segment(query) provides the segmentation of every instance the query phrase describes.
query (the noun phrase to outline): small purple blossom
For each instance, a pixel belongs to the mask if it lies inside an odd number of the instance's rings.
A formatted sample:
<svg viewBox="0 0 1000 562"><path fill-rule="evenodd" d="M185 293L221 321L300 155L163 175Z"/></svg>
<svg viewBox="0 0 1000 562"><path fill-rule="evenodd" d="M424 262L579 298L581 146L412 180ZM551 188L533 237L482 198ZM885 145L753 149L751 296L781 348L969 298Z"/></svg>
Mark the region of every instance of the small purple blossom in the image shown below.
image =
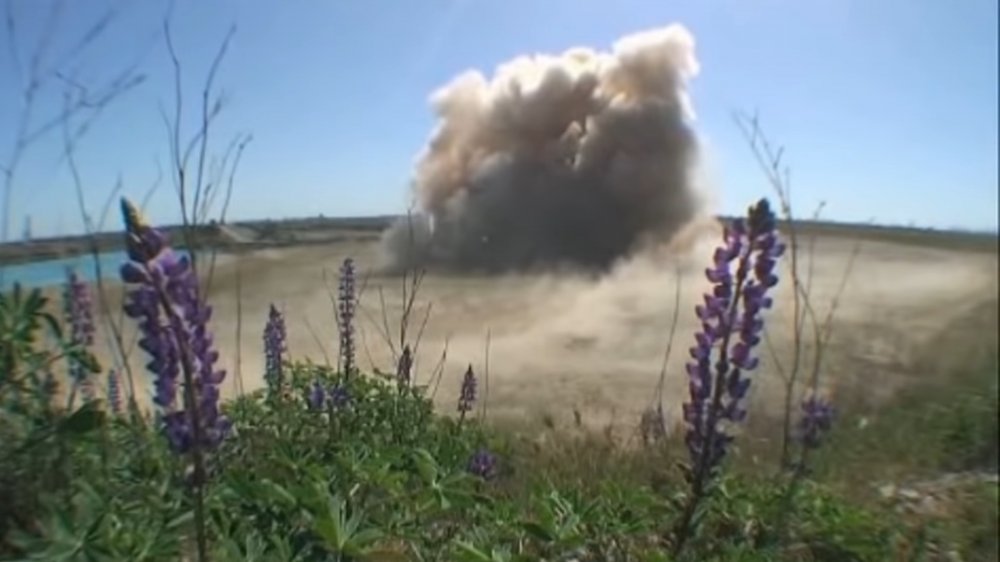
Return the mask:
<svg viewBox="0 0 1000 562"><path fill-rule="evenodd" d="M350 394L346 386L342 384L333 384L328 389L328 399L331 405L335 409L340 409L346 407L350 401Z"/></svg>
<svg viewBox="0 0 1000 562"><path fill-rule="evenodd" d="M354 261L350 258L346 258L341 266L338 297L338 311L340 338L340 352L341 366L344 374L349 377L355 369L355 356L354 323L356 302L355 285L355 270Z"/></svg>
<svg viewBox="0 0 1000 562"><path fill-rule="evenodd" d="M70 329L69 340L71 344L80 348L83 353L93 345L95 330L92 312L92 302L88 287L73 270L68 269L63 298L65 320ZM70 360L69 373L75 387L80 388L87 400L93 399L93 389L88 378L91 370L82 362L75 358Z"/></svg>
<svg viewBox="0 0 1000 562"><path fill-rule="evenodd" d="M689 350L691 361L686 366L689 377L689 401L683 405L684 419L688 425L686 440L694 470L705 473L715 469L733 438L720 427L720 423L739 423L747 416L744 403L751 381L746 375L758 366L759 359L752 352L759 342L764 323L759 314L773 304L766 292L778 282L773 270L785 247L777 239L775 218L766 199L749 208L747 220L738 219L725 227L722 245L713 253L713 266L706 270L706 276L713 288L696 308L696 314L702 324L702 330L695 335L695 346Z"/></svg>
<svg viewBox="0 0 1000 562"><path fill-rule="evenodd" d="M477 380L470 363L464 375L460 390L460 394L456 411L460 412L462 418L464 419L465 415L472 410L476 400L477 386Z"/></svg>
<svg viewBox="0 0 1000 562"><path fill-rule="evenodd" d="M283 382L283 365L284 355L287 351L287 335L284 317L272 303L270 307L268 318L263 335L265 354L265 379L273 392L280 393Z"/></svg>
<svg viewBox="0 0 1000 562"><path fill-rule="evenodd" d="M467 467L467 471L471 474L485 480L489 480L496 476L497 461L497 457L485 448L479 448L470 458Z"/></svg>
<svg viewBox="0 0 1000 562"><path fill-rule="evenodd" d="M326 393L321 383L318 380L313 382L307 396L307 403L310 410L319 411L323 409L326 398Z"/></svg>
<svg viewBox="0 0 1000 562"><path fill-rule="evenodd" d="M801 416L798 426L798 439L805 449L816 449L821 445L822 437L831 430L836 416L836 412L830 400L812 391L801 403Z"/></svg>
<svg viewBox="0 0 1000 562"><path fill-rule="evenodd" d="M126 230L126 248L129 260L121 267L121 277L129 287L124 310L129 317L138 320L141 334L139 345L150 357L147 367L155 376L154 403L159 406L164 432L173 450L179 454L187 453L196 444L195 435L201 435L199 446L209 448L216 447L229 432L231 425L227 418L220 414L218 385L224 380L225 371L214 368L220 354L212 348L212 336L207 327L212 309L200 299L198 283L189 259L174 252L164 234L146 223L128 200L122 199L122 209ZM184 382L182 404L177 404L177 390Z"/></svg>
<svg viewBox="0 0 1000 562"><path fill-rule="evenodd" d="M334 409L340 409L347 406L350 401L350 394L346 386L342 384L332 384L325 389L323 385L319 380L315 380L311 386L306 398L307 404L310 410L317 411L322 411L327 406Z"/></svg>

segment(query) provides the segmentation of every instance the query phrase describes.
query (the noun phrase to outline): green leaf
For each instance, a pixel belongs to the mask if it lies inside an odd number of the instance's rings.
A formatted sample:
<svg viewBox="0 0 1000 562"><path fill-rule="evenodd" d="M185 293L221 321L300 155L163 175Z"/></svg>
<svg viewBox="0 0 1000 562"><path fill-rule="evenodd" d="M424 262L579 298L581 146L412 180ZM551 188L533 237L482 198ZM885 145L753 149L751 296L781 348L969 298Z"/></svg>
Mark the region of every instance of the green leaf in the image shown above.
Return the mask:
<svg viewBox="0 0 1000 562"><path fill-rule="evenodd" d="M194 516L193 511L185 511L185 512L172 519L165 525L165 529L173 531L193 524Z"/></svg>
<svg viewBox="0 0 1000 562"><path fill-rule="evenodd" d="M343 530L341 526L341 521L330 517L323 517L314 521L313 526L313 531L317 533L325 542L328 547L336 552L342 552L345 541Z"/></svg>
<svg viewBox="0 0 1000 562"><path fill-rule="evenodd" d="M459 562L493 562L493 557L472 545L463 541L459 541L455 544L458 550Z"/></svg>
<svg viewBox="0 0 1000 562"><path fill-rule="evenodd" d="M537 522L523 522L521 525L523 530L537 539L547 542L552 542L555 538L554 534Z"/></svg>
<svg viewBox="0 0 1000 562"><path fill-rule="evenodd" d="M438 464L430 452L424 449L418 449L414 451L416 467L422 479L428 484L432 484L437 480L440 470Z"/></svg>
<svg viewBox="0 0 1000 562"><path fill-rule="evenodd" d="M80 435L88 433L98 428L103 424L104 414L97 406L97 402L89 402L84 404L69 416L60 421L55 432L60 436Z"/></svg>

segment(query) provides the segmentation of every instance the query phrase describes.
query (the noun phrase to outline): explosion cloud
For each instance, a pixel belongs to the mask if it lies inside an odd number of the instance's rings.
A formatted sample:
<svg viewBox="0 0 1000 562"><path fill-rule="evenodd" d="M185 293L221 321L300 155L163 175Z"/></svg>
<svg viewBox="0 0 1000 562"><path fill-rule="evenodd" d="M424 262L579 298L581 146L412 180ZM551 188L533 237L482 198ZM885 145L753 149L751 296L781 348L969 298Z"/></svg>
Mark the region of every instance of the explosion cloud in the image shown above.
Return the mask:
<svg viewBox="0 0 1000 562"><path fill-rule="evenodd" d="M540 55L521 57L500 66L490 80L476 70L461 74L430 97L440 122L416 164L413 187L418 211L388 230L383 241L390 266L432 265L491 271L567 264L606 267L646 243L665 240L701 214L703 204L695 179L698 149L686 84L698 71L692 34L677 24L620 38L609 53L574 47L558 56Z"/></svg>

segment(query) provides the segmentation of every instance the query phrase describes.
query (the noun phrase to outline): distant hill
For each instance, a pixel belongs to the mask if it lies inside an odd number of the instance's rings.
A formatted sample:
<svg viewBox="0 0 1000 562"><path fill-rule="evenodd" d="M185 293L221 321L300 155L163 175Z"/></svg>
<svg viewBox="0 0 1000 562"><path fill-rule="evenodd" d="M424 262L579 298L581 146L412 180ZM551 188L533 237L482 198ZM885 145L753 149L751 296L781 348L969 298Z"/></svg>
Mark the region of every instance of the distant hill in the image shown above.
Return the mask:
<svg viewBox="0 0 1000 562"><path fill-rule="evenodd" d="M312 217L274 220L270 219L230 222L220 225L204 225L194 231L195 242L200 245L226 251L308 244L328 244L351 240L374 240L395 221L404 218L398 214L364 217ZM973 232L823 221L797 221L798 228L803 235L838 236L960 250L998 252L998 233ZM123 248L123 238L120 231L95 234L92 238L80 235L44 238L12 242L0 245L0 264L10 264L66 257L89 253L94 244L99 252L115 251ZM186 243L180 225L162 227L177 247L185 247ZM734 217L721 216L719 220L728 221Z"/></svg>

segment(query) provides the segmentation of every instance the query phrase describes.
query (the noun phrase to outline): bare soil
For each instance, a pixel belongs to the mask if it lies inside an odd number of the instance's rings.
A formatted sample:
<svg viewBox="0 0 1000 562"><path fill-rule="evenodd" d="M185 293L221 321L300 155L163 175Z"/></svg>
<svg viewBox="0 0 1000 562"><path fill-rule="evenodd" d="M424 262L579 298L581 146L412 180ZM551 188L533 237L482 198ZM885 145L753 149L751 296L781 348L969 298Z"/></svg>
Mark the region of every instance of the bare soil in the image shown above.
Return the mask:
<svg viewBox="0 0 1000 562"><path fill-rule="evenodd" d="M687 392L684 366L697 324L693 310L707 286L703 273L716 238L706 237L685 252L650 252L623 262L611 272L599 277L577 273L513 274L494 277L427 273L419 293L406 338L412 345L420 332L416 366L417 384L427 384L445 349L448 355L435 399L443 410L453 409L460 378L469 363L479 375L486 375L488 342L488 381L483 381L492 415L572 420L573 410L585 411L588 425L634 424L642 409L652 404L675 310L675 287L681 288L677 327L668 364L664 403L669 415L676 416ZM824 353L824 387L837 393L864 388L866 397L876 401L917 375L908 359L913 350L929 344L936 331L973 305L997 295L997 252L868 239L860 228L856 233L819 234L811 256L802 256L812 309L820 322L827 316L852 256L857 251L847 283L836 307L831 339ZM356 259L362 306L358 316L358 361L362 369L393 370L394 349L398 353L402 277L378 275L379 249L378 242L347 238L335 243L253 251L219 260L211 295L214 312L212 329L229 375L223 393L230 396L262 386L263 353L262 332L268 307L272 302L286 313L292 358L337 365L338 341L332 297L336 292L337 270L345 257ZM781 373L792 363L792 285L786 271L766 322L773 355L762 345L762 365L755 375L753 399L757 408L777 408ZM132 364L139 367L143 361L140 350L134 348ZM422 333L424 311L432 307ZM132 342L135 330L129 325L127 339ZM811 354L801 364L811 365Z"/></svg>

